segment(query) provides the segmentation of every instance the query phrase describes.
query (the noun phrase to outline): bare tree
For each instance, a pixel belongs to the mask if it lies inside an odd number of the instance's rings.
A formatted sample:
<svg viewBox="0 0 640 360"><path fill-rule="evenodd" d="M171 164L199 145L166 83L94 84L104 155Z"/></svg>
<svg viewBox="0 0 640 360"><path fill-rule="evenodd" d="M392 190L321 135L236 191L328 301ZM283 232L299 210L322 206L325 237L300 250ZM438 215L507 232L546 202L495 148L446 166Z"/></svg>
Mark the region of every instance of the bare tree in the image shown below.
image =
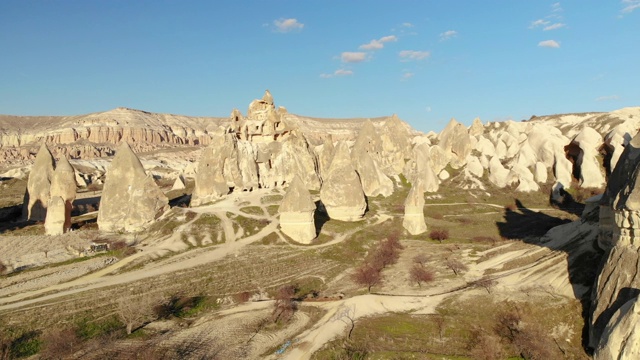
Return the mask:
<svg viewBox="0 0 640 360"><path fill-rule="evenodd" d="M348 326L350 326L348 333L348 338L349 340L355 327L355 318L356 308L354 303L353 305L348 307L343 305L342 307L338 309L334 315L331 320L336 321L340 321L344 322Z"/></svg>
<svg viewBox="0 0 640 360"><path fill-rule="evenodd" d="M366 286L369 292L371 292L371 287L375 286L381 282L382 278L379 270L372 266L365 263L364 265L356 269L355 273L352 276L353 280L359 285Z"/></svg>
<svg viewBox="0 0 640 360"><path fill-rule="evenodd" d="M296 290L296 287L292 285L287 285L280 287L276 293L273 313L272 314L272 318L274 322L281 320L285 322L289 321L297 309L297 305L294 298Z"/></svg>
<svg viewBox="0 0 640 360"><path fill-rule="evenodd" d="M434 276L433 272L423 266L418 264L414 264L410 271L410 280L417 283L420 288L421 283L426 283L434 280Z"/></svg>
<svg viewBox="0 0 640 360"><path fill-rule="evenodd" d="M71 328L63 328L61 329L55 329L45 334L44 339L44 348L41 354L44 358L51 359L66 359L76 351L78 350L81 340L77 335L75 330Z"/></svg>
<svg viewBox="0 0 640 360"><path fill-rule="evenodd" d="M135 327L141 326L152 318L154 308L161 303L161 300L157 297L151 294L143 294L130 298L122 298L118 301L117 308L117 314L126 326L126 330L127 334L131 334Z"/></svg>
<svg viewBox="0 0 640 360"><path fill-rule="evenodd" d="M463 263L460 261L454 258L451 257L447 259L445 264L449 269L453 271L456 276L457 276L463 272L468 271L468 266Z"/></svg>
<svg viewBox="0 0 640 360"><path fill-rule="evenodd" d="M472 285L476 287L481 287L485 289L489 294L491 293L491 289L497 284L496 280L490 277L486 276L483 277L473 282Z"/></svg>
<svg viewBox="0 0 640 360"><path fill-rule="evenodd" d="M446 318L442 315L438 314L433 317L433 320L437 328L440 341L442 344L444 334Z"/></svg>
<svg viewBox="0 0 640 360"><path fill-rule="evenodd" d="M427 264L426 263L430 261L430 259L427 255L423 254L419 254L415 256L414 255L413 262L423 266Z"/></svg>

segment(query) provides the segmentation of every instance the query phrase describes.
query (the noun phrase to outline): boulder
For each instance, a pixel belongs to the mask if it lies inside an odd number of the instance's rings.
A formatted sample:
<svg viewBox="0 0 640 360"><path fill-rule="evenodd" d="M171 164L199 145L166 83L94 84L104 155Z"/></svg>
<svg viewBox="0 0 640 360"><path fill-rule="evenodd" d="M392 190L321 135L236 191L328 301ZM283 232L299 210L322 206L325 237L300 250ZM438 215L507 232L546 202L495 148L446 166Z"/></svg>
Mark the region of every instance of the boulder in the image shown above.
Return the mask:
<svg viewBox="0 0 640 360"><path fill-rule="evenodd" d="M151 175L147 175L140 161L126 142L122 142L118 148L114 157L108 169L100 202L97 222L100 230L110 232L131 232L140 231L146 228L169 208L167 198L155 182Z"/></svg>
<svg viewBox="0 0 640 360"><path fill-rule="evenodd" d="M330 218L345 221L356 221L362 218L367 206L365 197L359 176L352 165L348 145L344 142L339 142L336 147L335 154L329 170L329 174L320 191L320 197L322 202L325 207Z"/></svg>
<svg viewBox="0 0 640 360"><path fill-rule="evenodd" d="M51 179L53 175L55 164L53 157L46 144L43 142L37 154L27 182L27 186L24 198L23 209L23 217L25 220L40 221L44 221L46 217L46 209L49 203L50 193Z"/></svg>
<svg viewBox="0 0 640 360"><path fill-rule="evenodd" d="M404 204L404 210L403 227L412 235L417 235L426 232L427 228L424 216L424 206L425 202L424 195L424 187L421 180L419 179L413 183L411 189L410 189Z"/></svg>
<svg viewBox="0 0 640 360"><path fill-rule="evenodd" d="M280 225L282 232L292 238L294 241L305 244L309 244L316 236L316 230L314 220L314 214L316 207L308 190L299 176L295 176L293 180L290 184L281 203L279 208L280 218Z"/></svg>

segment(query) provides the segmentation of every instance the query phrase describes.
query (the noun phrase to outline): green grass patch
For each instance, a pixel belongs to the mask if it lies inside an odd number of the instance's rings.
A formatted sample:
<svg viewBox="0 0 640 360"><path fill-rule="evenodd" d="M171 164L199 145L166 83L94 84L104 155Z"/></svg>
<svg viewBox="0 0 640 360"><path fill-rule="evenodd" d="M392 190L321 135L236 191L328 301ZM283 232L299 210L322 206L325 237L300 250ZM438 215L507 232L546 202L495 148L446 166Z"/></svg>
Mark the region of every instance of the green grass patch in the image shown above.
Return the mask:
<svg viewBox="0 0 640 360"><path fill-rule="evenodd" d="M240 209L240 211L241 211L247 214L260 216L263 215L264 215L264 213L261 207L255 206L248 206Z"/></svg>
<svg viewBox="0 0 640 360"><path fill-rule="evenodd" d="M264 204L269 204L278 203L278 204L282 201L283 197L282 195L266 195L261 198L261 203Z"/></svg>

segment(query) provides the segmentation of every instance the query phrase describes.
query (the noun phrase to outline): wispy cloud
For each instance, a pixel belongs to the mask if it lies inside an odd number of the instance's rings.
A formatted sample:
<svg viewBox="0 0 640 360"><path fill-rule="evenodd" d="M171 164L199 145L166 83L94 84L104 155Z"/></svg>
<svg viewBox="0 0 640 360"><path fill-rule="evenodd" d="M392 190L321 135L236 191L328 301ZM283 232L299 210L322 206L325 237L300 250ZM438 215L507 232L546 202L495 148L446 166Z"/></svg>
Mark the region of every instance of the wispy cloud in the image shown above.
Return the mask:
<svg viewBox="0 0 640 360"><path fill-rule="evenodd" d="M399 57L404 61L418 60L423 60L431 56L429 51L404 50L399 52Z"/></svg>
<svg viewBox="0 0 640 360"><path fill-rule="evenodd" d="M609 95L607 96L601 96L596 98L595 100L600 102L601 101L605 101L618 100L619 98L619 96L617 95Z"/></svg>
<svg viewBox="0 0 640 360"><path fill-rule="evenodd" d="M407 80L411 78L416 74L412 72L404 72L401 76L401 80Z"/></svg>
<svg viewBox="0 0 640 360"><path fill-rule="evenodd" d="M411 23L409 22L405 22L401 24L404 27L410 28L415 26Z"/></svg>
<svg viewBox="0 0 640 360"><path fill-rule="evenodd" d="M640 8L640 0L622 0L621 3L622 3L624 7L621 11L623 13L630 13L634 11L635 10Z"/></svg>
<svg viewBox="0 0 640 360"><path fill-rule="evenodd" d="M384 47L384 43L397 41L397 37L394 35L388 35L390 36L385 36L379 39L375 39L370 41L369 43L359 46L359 49L366 50L376 50L381 49Z"/></svg>
<svg viewBox="0 0 640 360"><path fill-rule="evenodd" d="M539 48L540 47L555 48L560 48L560 43L554 40L546 40L538 43Z"/></svg>
<svg viewBox="0 0 640 360"><path fill-rule="evenodd" d="M299 22L296 18L291 18L285 19L281 18L272 22L275 27L276 31L283 33L290 32L296 30L303 30L304 24Z"/></svg>
<svg viewBox="0 0 640 360"><path fill-rule="evenodd" d="M560 3L558 2L551 4L552 12L562 12L563 10Z"/></svg>
<svg viewBox="0 0 640 360"><path fill-rule="evenodd" d="M440 41L444 41L457 36L458 32L454 30L449 30L444 32L439 35Z"/></svg>
<svg viewBox="0 0 640 360"><path fill-rule="evenodd" d="M546 31L558 29L566 26L566 24L562 23L556 23L551 25L550 25L543 28L544 31Z"/></svg>
<svg viewBox="0 0 640 360"><path fill-rule="evenodd" d="M532 22L531 23L529 27L531 29L536 28L540 26L545 26L549 24L550 23L548 20L540 19L539 19Z"/></svg>
<svg viewBox="0 0 640 360"><path fill-rule="evenodd" d="M341 61L347 63L356 63L365 61L367 57L367 53L363 52L343 52L341 55Z"/></svg>
<svg viewBox="0 0 640 360"><path fill-rule="evenodd" d="M344 69L339 69L330 74L326 74L324 73L319 76L322 78L328 78L345 76L349 76L354 74L354 72L350 70Z"/></svg>

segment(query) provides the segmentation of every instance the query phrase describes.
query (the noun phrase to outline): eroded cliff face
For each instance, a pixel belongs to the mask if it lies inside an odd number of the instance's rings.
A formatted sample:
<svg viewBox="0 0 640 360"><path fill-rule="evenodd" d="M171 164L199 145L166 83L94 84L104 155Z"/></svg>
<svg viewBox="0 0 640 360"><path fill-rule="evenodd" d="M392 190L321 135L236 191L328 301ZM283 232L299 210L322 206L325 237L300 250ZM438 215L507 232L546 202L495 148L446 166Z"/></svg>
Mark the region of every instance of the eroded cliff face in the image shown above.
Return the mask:
<svg viewBox="0 0 640 360"><path fill-rule="evenodd" d="M113 155L115 147L122 141L128 142L136 152L150 151L162 147L208 145L211 138L210 134L228 119L218 118L194 117L166 114L160 114L125 108L119 108L105 112L66 117L40 117L0 116L0 162L7 164L21 164L33 159L34 147L46 142L56 158L64 155L74 159L86 159Z"/></svg>

